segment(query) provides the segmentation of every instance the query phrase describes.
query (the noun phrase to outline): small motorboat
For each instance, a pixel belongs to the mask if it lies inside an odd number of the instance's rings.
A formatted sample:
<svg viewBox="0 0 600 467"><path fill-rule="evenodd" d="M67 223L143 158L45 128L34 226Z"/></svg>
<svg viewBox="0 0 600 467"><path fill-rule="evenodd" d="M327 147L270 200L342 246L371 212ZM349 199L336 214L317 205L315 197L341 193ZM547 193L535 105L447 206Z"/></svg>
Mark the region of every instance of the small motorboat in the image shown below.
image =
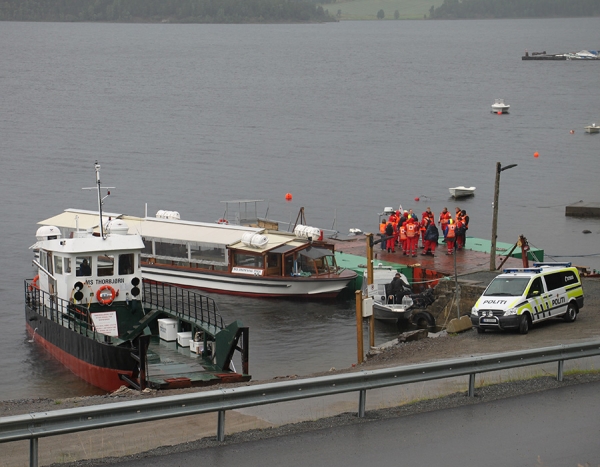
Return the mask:
<svg viewBox="0 0 600 467"><path fill-rule="evenodd" d="M375 301L373 304L373 312L376 320L392 323L396 323L399 321L409 321L412 315L413 303L412 297L404 296L401 303L392 303L387 300L379 301Z"/></svg>
<svg viewBox="0 0 600 467"><path fill-rule="evenodd" d="M449 191L452 197L457 198L472 196L473 196L475 191L476 187L472 187L458 186L459 187L455 187L449 188Z"/></svg>
<svg viewBox="0 0 600 467"><path fill-rule="evenodd" d="M492 108L492 112L498 114L508 113L510 106L511 105L505 104L504 99L495 99L494 105L493 103L491 107Z"/></svg>
<svg viewBox="0 0 600 467"><path fill-rule="evenodd" d="M600 125L596 125L596 123L591 123L593 124L585 127L585 131L588 133L600 133Z"/></svg>

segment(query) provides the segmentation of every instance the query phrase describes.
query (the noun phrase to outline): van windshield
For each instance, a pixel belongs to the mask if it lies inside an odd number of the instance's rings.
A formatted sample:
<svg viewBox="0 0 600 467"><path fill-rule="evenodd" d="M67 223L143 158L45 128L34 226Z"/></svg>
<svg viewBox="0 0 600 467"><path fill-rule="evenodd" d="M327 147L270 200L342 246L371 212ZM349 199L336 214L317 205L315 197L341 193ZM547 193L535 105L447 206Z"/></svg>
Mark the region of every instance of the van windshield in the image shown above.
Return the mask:
<svg viewBox="0 0 600 467"><path fill-rule="evenodd" d="M502 277L504 278L497 277L488 286L483 295L486 296L522 296L531 278L523 277Z"/></svg>

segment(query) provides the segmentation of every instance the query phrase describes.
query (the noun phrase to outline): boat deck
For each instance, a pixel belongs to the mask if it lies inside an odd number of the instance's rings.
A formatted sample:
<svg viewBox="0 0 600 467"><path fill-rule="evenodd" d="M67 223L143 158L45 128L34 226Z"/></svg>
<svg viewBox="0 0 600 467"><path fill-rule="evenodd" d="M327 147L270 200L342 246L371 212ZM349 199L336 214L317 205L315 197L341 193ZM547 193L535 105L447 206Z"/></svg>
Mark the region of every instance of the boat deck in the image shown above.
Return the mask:
<svg viewBox="0 0 600 467"><path fill-rule="evenodd" d="M491 241L472 237L467 237L465 249L457 251L455 255L447 255L446 244L440 240L436 251L435 256L421 255L423 249L419 249L416 257L404 256L398 248L394 254L381 249L379 243L373 247L373 257L375 263L380 262L393 265L401 265L414 268L421 268L434 271L443 276L454 276L456 264L456 275L462 275L484 270L489 270ZM360 257L365 268L367 249L365 236L357 236L334 241L336 252L342 253L336 260L340 266L350 268L351 258L347 258L344 254ZM514 245L497 242L497 248L496 265L499 266ZM503 267L523 268L523 262L521 258L509 257ZM543 251L531 249L530 255L540 251L536 260L543 261ZM519 248L514 251L513 255L520 252ZM375 241L380 237L374 236Z"/></svg>
<svg viewBox="0 0 600 467"><path fill-rule="evenodd" d="M179 346L176 341L168 342L153 336L148 349L148 373L147 377L148 385L156 389L160 389L209 385L222 380L221 376L216 375L214 371L205 367L205 363L200 355L190 351L189 347Z"/></svg>

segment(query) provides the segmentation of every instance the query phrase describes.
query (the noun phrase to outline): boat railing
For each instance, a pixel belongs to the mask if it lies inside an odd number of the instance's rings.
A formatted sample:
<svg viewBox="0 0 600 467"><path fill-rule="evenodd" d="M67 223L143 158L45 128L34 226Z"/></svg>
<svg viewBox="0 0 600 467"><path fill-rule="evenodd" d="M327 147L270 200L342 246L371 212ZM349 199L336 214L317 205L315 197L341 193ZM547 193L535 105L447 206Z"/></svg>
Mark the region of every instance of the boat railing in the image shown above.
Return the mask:
<svg viewBox="0 0 600 467"><path fill-rule="evenodd" d="M96 332L92 324L90 314L87 306L73 303L70 301L59 298L53 294L40 290L34 282L30 280L25 280L25 301L28 307L40 315L62 326L80 334L90 336L96 337ZM33 328L35 328L34 324L30 323Z"/></svg>
<svg viewBox="0 0 600 467"><path fill-rule="evenodd" d="M161 282L143 280L144 296L144 303L156 307L168 310L177 316L182 319L188 319L221 329L225 328L222 316L218 313L218 307L215 301L211 298L189 289Z"/></svg>

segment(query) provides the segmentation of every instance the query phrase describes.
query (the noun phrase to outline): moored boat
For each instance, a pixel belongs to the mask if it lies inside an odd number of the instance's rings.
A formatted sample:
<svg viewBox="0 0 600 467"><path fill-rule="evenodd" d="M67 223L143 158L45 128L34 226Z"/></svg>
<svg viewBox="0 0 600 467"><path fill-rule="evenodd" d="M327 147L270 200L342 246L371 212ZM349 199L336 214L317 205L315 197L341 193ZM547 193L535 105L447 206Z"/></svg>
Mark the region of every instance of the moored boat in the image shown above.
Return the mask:
<svg viewBox="0 0 600 467"><path fill-rule="evenodd" d="M366 286L367 280L367 271L364 272L363 284L367 287L367 295L373 299L373 311L375 319L386 322L392 323L396 323L400 320L408 320L411 318L413 301L408 295L412 293L406 276L391 266L380 264L373 266L373 280L371 285ZM403 297L400 303L394 303L394 299L389 300L387 288L397 274L400 274L400 279L406 286L406 292L407 296Z"/></svg>
<svg viewBox="0 0 600 467"><path fill-rule="evenodd" d="M91 384L107 391L115 390L123 385L141 389L148 387L159 389L249 380L248 367L248 330L238 320L225 327L214 301L195 292L166 284L144 280L140 257L145 246L141 235L130 233L126 223L118 218L102 223L102 201L99 175L100 165L95 163L98 197L97 232L83 225L84 219L76 219L76 228L66 234L55 225L44 225L37 230L35 243L32 247L37 274L34 279L25 281L25 304L26 328L33 342L40 345L74 373ZM242 370L236 373L233 362L234 355L240 355Z"/></svg>
<svg viewBox="0 0 600 467"><path fill-rule="evenodd" d="M587 133L599 133L600 131L600 126L599 126L594 123L591 123L593 124L585 127L584 128Z"/></svg>
<svg viewBox="0 0 600 467"><path fill-rule="evenodd" d="M495 99L495 103L491 105L492 111L494 113L508 113L510 106L504 102L504 99Z"/></svg>
<svg viewBox="0 0 600 467"><path fill-rule="evenodd" d="M474 193L476 189L476 187L475 187L456 186L458 187L453 187L449 188L449 191L452 197L456 198L472 196Z"/></svg>
<svg viewBox="0 0 600 467"><path fill-rule="evenodd" d="M160 210L155 217L135 217L117 213L106 213L103 218L127 222L129 233L137 233L142 237L144 246L141 252L141 272L145 280L164 282L214 292L257 297L296 297L309 299L334 298L357 276L353 270L339 268L336 262L333 243L325 240L321 229L303 225L296 225L293 232L272 231L265 228L230 224L226 218L210 223L181 220L178 212ZM61 214L42 221L42 225L59 226L67 236L76 230L78 225L98 231L98 213L84 210L68 209Z"/></svg>

